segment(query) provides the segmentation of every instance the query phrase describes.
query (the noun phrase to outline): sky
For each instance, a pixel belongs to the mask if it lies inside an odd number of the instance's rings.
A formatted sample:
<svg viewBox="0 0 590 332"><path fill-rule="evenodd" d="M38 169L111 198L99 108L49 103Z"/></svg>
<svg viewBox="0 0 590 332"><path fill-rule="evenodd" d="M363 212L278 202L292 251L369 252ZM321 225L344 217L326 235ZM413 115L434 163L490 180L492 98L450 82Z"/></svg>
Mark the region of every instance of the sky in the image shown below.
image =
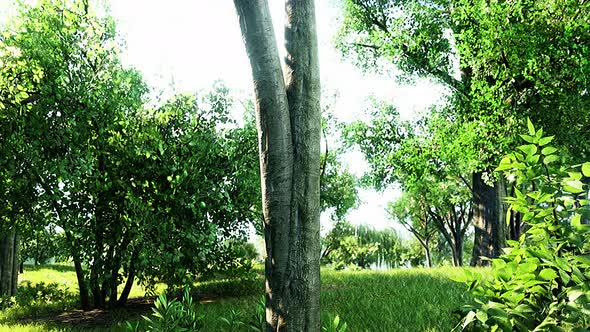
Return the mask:
<svg viewBox="0 0 590 332"><path fill-rule="evenodd" d="M222 80L237 96L253 96L251 72L233 3L229 0L107 0L112 15L118 23L119 33L125 41L124 62L140 70L150 86L158 90L174 89L181 92L193 92L210 87L217 80ZM330 95L337 91L338 97L333 108L336 118L343 122L366 118L364 114L367 97L372 96L395 103L403 119L411 119L437 101L442 92L441 88L423 80L411 86L399 86L391 76L363 73L340 55L333 46L332 39L338 27L340 11L337 0L316 0L316 11L320 61L320 68L323 91ZM381 193L360 188L361 203L358 209L350 212L347 219L354 224L368 223L378 228L393 227L401 231L400 227L388 220L384 209L387 203L399 197L399 190L391 189ZM281 56L285 54L283 46L284 0L269 0L270 7ZM367 166L361 153L357 151L344 155L343 161L355 175L362 175ZM321 222L327 224L328 216L324 215Z"/></svg>

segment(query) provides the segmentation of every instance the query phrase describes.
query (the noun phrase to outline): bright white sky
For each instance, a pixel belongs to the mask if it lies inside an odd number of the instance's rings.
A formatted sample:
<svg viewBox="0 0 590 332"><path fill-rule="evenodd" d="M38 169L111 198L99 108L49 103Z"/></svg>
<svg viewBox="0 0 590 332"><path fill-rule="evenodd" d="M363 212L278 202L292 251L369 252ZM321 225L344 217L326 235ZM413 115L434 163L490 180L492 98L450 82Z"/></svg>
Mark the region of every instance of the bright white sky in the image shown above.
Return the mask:
<svg viewBox="0 0 590 332"><path fill-rule="evenodd" d="M177 91L193 91L209 88L215 80L221 80L238 95L252 95L251 71L242 40L233 2L228 0L110 0L112 14L118 22L118 28L127 45L125 56L126 63L142 71L149 85L157 89L168 89L172 84ZM376 75L365 75L340 56L333 46L332 39L337 28L340 11L337 0L316 0L318 37L320 46L320 67L323 89L331 94L337 90L340 96L333 110L339 120L347 122L364 117L363 113L366 98L371 95L393 102L398 108L403 118L409 119L436 101L441 93L441 88L425 82L420 82L413 86L398 86L393 78ZM367 223L379 228L395 226L387 219L384 209L387 202L396 199L397 192L390 189L381 194L370 190L361 190L362 205L350 213L348 219L354 224ZM283 44L284 0L269 0L279 46ZM366 166L360 153L351 153L344 158L351 171L358 175L362 174ZM322 216L324 222L328 220L327 216Z"/></svg>

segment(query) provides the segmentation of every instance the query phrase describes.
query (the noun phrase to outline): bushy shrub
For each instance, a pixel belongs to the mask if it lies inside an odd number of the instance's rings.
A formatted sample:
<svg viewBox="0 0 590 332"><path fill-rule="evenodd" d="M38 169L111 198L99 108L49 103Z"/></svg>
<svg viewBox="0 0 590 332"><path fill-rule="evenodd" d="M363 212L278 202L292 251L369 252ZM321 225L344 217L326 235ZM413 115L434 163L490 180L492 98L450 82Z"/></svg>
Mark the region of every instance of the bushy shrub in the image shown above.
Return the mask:
<svg viewBox="0 0 590 332"><path fill-rule="evenodd" d="M509 180L516 181L515 197L508 198L510 213L520 213L529 228L517 241L509 241L510 246L501 257L492 260L493 264L491 277L482 282L482 275L466 271L465 278L475 296L475 302L466 306L462 312L462 320L456 329L472 331L488 330L495 331L588 331L590 325L590 225L582 222L589 209L588 184L590 180L590 163L568 167L559 167L558 163L561 159L556 148L549 145L553 137L543 137L543 130L536 131L529 120L529 135L520 135L527 144L518 147L517 151L503 158L497 170L504 172Z"/></svg>

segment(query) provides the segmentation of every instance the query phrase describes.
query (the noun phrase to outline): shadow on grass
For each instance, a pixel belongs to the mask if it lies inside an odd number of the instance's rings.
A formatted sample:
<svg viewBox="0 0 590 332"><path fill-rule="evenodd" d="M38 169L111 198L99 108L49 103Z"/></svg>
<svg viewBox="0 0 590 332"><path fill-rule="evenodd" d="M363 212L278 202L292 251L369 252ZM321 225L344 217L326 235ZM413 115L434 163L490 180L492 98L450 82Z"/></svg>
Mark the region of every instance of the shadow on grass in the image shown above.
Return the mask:
<svg viewBox="0 0 590 332"><path fill-rule="evenodd" d="M105 310L99 309L85 312L80 309L78 294L71 289L73 280L68 279L75 278L73 266L59 264L53 265L25 266L25 272L35 280L48 277L60 281L60 283L33 282L26 279L20 282L15 303L9 308L0 312L0 325L16 327L17 332L22 325L36 327L30 331L43 331L57 329L63 331L125 331L125 321L133 322L141 319L141 315L149 315L152 307L154 298L143 297L130 299L124 307ZM241 280L229 278L201 282L196 284L192 292L194 299L202 304L217 302L223 299L228 299L262 293L264 288L262 279L254 277L246 280Z"/></svg>

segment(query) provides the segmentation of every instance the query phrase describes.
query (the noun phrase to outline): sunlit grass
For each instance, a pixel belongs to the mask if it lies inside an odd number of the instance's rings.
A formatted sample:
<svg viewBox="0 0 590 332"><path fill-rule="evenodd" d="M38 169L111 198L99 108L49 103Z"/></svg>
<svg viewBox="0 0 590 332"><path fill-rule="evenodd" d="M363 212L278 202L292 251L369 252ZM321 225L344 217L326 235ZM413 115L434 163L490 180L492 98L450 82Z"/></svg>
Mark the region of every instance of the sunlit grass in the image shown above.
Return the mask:
<svg viewBox="0 0 590 332"><path fill-rule="evenodd" d="M449 331L455 324L452 312L471 298L465 291L465 285L452 281L451 277L461 271L454 268L435 268L382 271L340 271L322 270L322 319L329 319L337 314L348 323L351 331ZM205 331L225 331L226 327L219 318L228 317L232 309L241 311L244 320L251 316L262 292L262 283L255 283L253 287L240 287L234 279L196 284L198 294L212 295L201 301L201 309L205 317ZM122 308L110 313L111 326L86 328L77 326L39 322L27 323L22 320L32 317L40 317L63 310L64 306L59 304L47 304L0 311L0 332L49 331L124 331L124 320L136 320L141 319L138 312L130 312ZM30 267L21 276L21 280L27 280L33 283L42 282L53 282L66 286L75 302L77 293L77 284L74 269L68 266L46 266L34 268ZM136 284L131 297L144 296L144 290ZM243 288L245 295L239 296Z"/></svg>

